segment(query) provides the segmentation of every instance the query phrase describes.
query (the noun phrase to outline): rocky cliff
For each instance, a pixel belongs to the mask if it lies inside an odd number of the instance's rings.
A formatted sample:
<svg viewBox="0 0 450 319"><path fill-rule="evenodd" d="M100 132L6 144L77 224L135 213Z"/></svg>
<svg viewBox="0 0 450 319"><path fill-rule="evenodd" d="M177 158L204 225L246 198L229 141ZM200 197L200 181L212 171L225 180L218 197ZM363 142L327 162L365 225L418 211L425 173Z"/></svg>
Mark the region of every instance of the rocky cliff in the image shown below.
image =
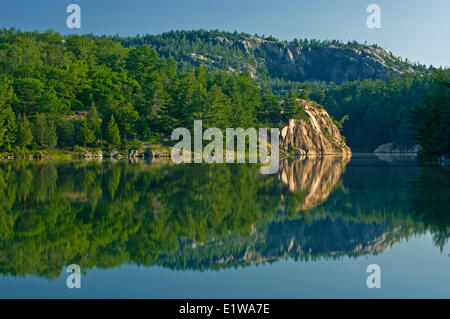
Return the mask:
<svg viewBox="0 0 450 319"><path fill-rule="evenodd" d="M340 154L351 154L350 148L346 145L345 140L341 135L338 128L328 113L313 102L304 100L298 99L299 104L304 107L307 117L301 120L291 119L288 125L282 128L280 135L280 149L286 151L293 151L301 155L317 155Z"/></svg>
<svg viewBox="0 0 450 319"><path fill-rule="evenodd" d="M405 72L414 72L413 67L402 61L386 50L375 46L359 45L355 47L330 44L321 46L306 45L265 40L257 37L249 37L234 41L222 37L212 38L213 43L218 43L241 49L245 54L250 54L256 50L262 56L259 62L265 65L272 76L280 77L296 81L310 81L319 80L329 82L341 83L345 81L362 80L368 78L385 79L394 74L401 74Z"/></svg>
<svg viewBox="0 0 450 319"><path fill-rule="evenodd" d="M320 81L340 83L371 78L386 79L391 75L413 72L425 72L420 67L411 64L394 55L387 50L374 45L366 45L355 42L343 43L338 41L296 40L290 42L256 36L215 31L197 30L199 31L177 31L165 33L161 35L148 35L137 38L127 38L120 41L126 46L133 46L147 43L157 50L160 55L164 57L173 56L180 64L181 69L188 69L194 66L204 65L213 70L220 70L232 73L249 72L251 76L257 79L276 78L294 81Z"/></svg>

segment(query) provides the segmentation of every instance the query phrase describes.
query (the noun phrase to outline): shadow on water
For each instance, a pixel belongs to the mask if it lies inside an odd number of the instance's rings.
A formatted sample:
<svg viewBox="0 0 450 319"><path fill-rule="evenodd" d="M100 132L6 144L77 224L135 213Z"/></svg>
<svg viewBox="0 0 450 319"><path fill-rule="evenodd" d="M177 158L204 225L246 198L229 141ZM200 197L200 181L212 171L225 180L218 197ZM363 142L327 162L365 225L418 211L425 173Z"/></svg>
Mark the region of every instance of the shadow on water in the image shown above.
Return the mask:
<svg viewBox="0 0 450 319"><path fill-rule="evenodd" d="M35 275L50 278L60 277L64 265L78 263L83 269L116 267L128 263L150 266L159 265L175 269L216 269L274 261L284 258L307 260L376 254L409 236L430 231L433 235L436 246L442 248L448 240L450 220L449 213L449 171L439 167L419 167L413 159L398 165L374 158L320 157L283 161L276 176L261 176L256 165L235 164L205 165L173 165L163 162L150 164L143 162L78 162L62 163L18 161L0 163L0 273L6 276Z"/></svg>

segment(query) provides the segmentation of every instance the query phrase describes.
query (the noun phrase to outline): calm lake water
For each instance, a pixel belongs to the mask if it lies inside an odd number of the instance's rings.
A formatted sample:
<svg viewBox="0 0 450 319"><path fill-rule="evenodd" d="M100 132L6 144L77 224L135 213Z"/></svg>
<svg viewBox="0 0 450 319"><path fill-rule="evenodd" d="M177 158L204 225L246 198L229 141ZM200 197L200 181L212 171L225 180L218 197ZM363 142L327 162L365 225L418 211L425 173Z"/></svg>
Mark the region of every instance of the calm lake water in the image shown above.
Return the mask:
<svg viewBox="0 0 450 319"><path fill-rule="evenodd" d="M261 176L256 165L174 165L169 162L48 162L14 161L0 163L0 298L330 298L450 298L450 171L436 165L420 165L411 157L355 155L351 158L335 157L311 158L281 162L278 175ZM80 265L82 272L80 289L67 289L67 267L70 263ZM368 289L366 267L377 263L381 269L381 289Z"/></svg>

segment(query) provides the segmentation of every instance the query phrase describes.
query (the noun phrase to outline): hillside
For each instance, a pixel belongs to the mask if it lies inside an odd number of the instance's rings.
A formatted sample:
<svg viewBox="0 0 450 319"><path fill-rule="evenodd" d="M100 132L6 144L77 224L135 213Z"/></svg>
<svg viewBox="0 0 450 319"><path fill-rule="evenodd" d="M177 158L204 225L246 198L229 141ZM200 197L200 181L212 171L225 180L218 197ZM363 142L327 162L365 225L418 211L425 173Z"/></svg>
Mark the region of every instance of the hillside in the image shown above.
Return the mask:
<svg viewBox="0 0 450 319"><path fill-rule="evenodd" d="M159 35L149 35L125 38L112 37L112 40L119 42L126 47L133 47L148 43L163 57L173 57L178 63L179 70L186 71L200 65L207 66L211 70L218 70L233 74L247 72L263 90L268 89L277 97L284 98L292 89L302 99L310 99L322 105L333 118L349 120L343 125L342 134L346 137L348 146L356 152L372 152L380 145L397 141L407 145L413 145L408 117L408 113L413 106L421 102L429 90L430 76L435 68L415 63L413 64L376 45L364 45L355 41L344 43L334 40L329 41L307 40L280 41L274 38L240 33L197 30L199 31L173 31Z"/></svg>
<svg viewBox="0 0 450 319"><path fill-rule="evenodd" d="M182 31L128 38L86 35L62 35L53 31L39 32L23 32L13 29L1 29L0 35L0 97L0 137L0 151L30 156L37 150L46 150L54 148L74 150L79 146L98 148L139 148L141 142L159 143L176 127L191 127L194 119L203 118L208 127L283 127L293 118L302 118L305 110L294 103L296 98L313 101L321 105L337 123L353 152L372 152L381 145L398 141L407 144L412 144L408 115L413 106L420 103L431 90L431 73L437 71L420 65L413 65L376 46L366 46L353 42L344 44L337 41L295 40L289 43L270 38L214 31ZM281 100L291 101L285 105L279 104ZM88 116L76 116L77 112ZM420 122L420 113L415 122Z"/></svg>
<svg viewBox="0 0 450 319"><path fill-rule="evenodd" d="M233 33L200 30L196 31L173 31L159 35L149 35L126 38L114 38L125 46L136 46L149 43L163 57L173 56L182 69L187 70L200 65L204 65L214 70L220 70L234 73L249 72L252 77L261 80L269 78L273 79L277 78L288 81L320 81L340 83L350 81L368 79L386 79L391 75L426 71L425 66L410 63L375 45L363 45L355 41L345 44L335 40L331 41L307 40L280 41L272 37L254 36L243 33Z"/></svg>

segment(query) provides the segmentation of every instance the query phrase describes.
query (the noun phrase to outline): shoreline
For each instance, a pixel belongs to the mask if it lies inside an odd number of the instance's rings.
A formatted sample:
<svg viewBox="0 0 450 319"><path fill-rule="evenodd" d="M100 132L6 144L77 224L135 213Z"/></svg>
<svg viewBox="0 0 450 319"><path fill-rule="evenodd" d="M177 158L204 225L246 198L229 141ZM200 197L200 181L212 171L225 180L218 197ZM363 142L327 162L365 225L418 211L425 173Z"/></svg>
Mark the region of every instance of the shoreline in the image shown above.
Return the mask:
<svg viewBox="0 0 450 319"><path fill-rule="evenodd" d="M0 159L6 160L21 159L28 159L32 160L41 159L65 159L69 160L74 159L88 159L111 158L119 159L126 158L132 159L137 158L170 158L171 148L161 145L153 145L140 149L105 149L85 148L81 147L75 150L60 149L26 150L6 152L0 152Z"/></svg>

